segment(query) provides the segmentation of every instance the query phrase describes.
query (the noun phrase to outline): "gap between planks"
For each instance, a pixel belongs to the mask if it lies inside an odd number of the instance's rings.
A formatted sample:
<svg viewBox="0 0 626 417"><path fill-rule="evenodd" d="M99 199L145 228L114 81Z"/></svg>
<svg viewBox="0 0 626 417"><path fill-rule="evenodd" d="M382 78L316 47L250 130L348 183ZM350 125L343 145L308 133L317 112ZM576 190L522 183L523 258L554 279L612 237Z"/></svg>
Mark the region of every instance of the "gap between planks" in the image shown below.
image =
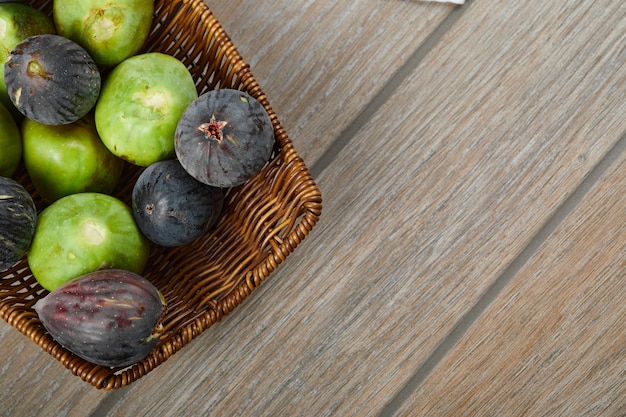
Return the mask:
<svg viewBox="0 0 626 417"><path fill-rule="evenodd" d="M467 0L465 6L452 6L451 11L431 33L427 36L422 44L411 54L406 62L396 70L390 79L354 119L339 135L314 164L309 168L313 178L318 178L323 171L333 162L339 153L356 135L360 130L391 97L394 93L414 71L425 57L461 16L465 9L473 0Z"/></svg>

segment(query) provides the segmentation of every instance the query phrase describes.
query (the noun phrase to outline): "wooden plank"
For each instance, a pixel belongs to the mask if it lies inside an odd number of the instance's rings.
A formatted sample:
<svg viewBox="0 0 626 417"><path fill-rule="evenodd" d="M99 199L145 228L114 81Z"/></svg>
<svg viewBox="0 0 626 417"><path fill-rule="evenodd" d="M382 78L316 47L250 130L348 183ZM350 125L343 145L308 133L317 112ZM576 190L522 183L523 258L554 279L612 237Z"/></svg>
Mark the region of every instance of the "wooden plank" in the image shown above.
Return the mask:
<svg viewBox="0 0 626 417"><path fill-rule="evenodd" d="M373 2L364 0L346 2L269 0L261 5L253 0L240 0L236 2L222 1L207 2L251 68L298 150L308 165L313 165L350 123L387 83L412 54L450 13L455 6L395 0Z"/></svg>
<svg viewBox="0 0 626 417"><path fill-rule="evenodd" d="M53 416L82 417L88 415L106 395L104 392L95 390L89 385L74 376L56 361L23 335L2 321L0 325L0 345L2 352L2 362L0 366L0 377L3 383L0 389L0 402L2 406L0 415L5 416L19 417L48 415Z"/></svg>
<svg viewBox="0 0 626 417"><path fill-rule="evenodd" d="M529 260L482 316L410 398L397 415L408 416L457 416L466 415L499 416L505 415L622 416L626 414L626 281L625 267L626 254L626 144L622 144L619 159L578 203L573 213L562 221L551 236Z"/></svg>
<svg viewBox="0 0 626 417"><path fill-rule="evenodd" d="M155 415L171 415L182 409L195 415L378 415L458 322L525 247L626 130L625 110L626 70L623 47L626 24L623 5L608 0L585 3L570 1L534 3L505 0L472 2L459 21L423 61L406 82L318 178L325 195L325 213L319 227L284 266L224 322L209 331L157 370L177 386L166 392L155 378L129 388L128 397L151 398L152 403L120 401L111 409L113 415L133 415L140 411Z"/></svg>
<svg viewBox="0 0 626 417"><path fill-rule="evenodd" d="M301 3L272 0L260 8L257 3L246 1L216 2L211 6L245 58L251 62L253 70L297 145L299 153L312 162L335 140L339 132L369 101L375 93L385 85L394 72L448 14L451 8L393 2L381 3L372 9L371 4L362 0L353 2L329 2L321 1ZM24 415L37 415L43 405L39 398L59 399L48 402L46 409L51 415L62 414L82 416L110 395L94 390L5 323L0 322L0 349L7 353L3 377L13 383L4 385L0 399L10 403L13 398L25 398L14 406ZM313 130L325 117L330 118L331 126L322 136ZM400 52L384 54L376 53L387 42L393 42ZM160 386L169 376L156 377L149 377ZM21 367L31 363L33 368L26 374ZM404 19L408 26L399 27L393 23ZM297 121L288 127L290 118ZM316 108L306 108L312 102Z"/></svg>

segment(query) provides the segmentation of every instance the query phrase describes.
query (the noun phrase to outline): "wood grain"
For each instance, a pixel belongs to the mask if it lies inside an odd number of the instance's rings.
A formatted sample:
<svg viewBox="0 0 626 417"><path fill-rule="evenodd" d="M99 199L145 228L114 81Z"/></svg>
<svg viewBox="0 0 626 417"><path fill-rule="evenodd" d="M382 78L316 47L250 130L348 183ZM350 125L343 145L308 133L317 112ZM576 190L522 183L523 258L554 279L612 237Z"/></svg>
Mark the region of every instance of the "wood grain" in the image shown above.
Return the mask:
<svg viewBox="0 0 626 417"><path fill-rule="evenodd" d="M626 146L622 146L619 158L577 205L575 209L561 224L520 271L498 298L411 397L397 415L410 416L449 416L470 415L493 416L515 415L588 416L622 416L626 414L626 281L625 263L626 255Z"/></svg>
<svg viewBox="0 0 626 417"><path fill-rule="evenodd" d="M152 382L131 387L129 396L157 399L150 405L119 401L111 411L115 415L129 415L147 407L150 414L163 415L192 407L196 414L263 416L284 415L378 415L463 316L470 309L626 131L625 109L626 77L623 52L624 29L623 6L607 1L584 7L578 2L535 4L505 1L472 3L458 22L393 96L318 178L325 195L325 214L318 228L293 258L249 300L225 320L160 369L160 373L185 387L166 393Z"/></svg>
<svg viewBox="0 0 626 417"><path fill-rule="evenodd" d="M245 59L250 63L252 72L259 81L300 154L308 165L313 165L350 123L387 83L435 28L448 16L454 6L399 0L358 0L346 2L269 0L262 3L252 0L207 2Z"/></svg>
<svg viewBox="0 0 626 417"><path fill-rule="evenodd" d="M3 382L0 388L0 416L13 417L41 416L45 415L50 416L82 417L88 415L106 395L104 392L94 390L91 386L81 381L70 373L60 364L27 338L2 321L0 325L0 344L2 351L2 362L0 366L0 377Z"/></svg>
<svg viewBox="0 0 626 417"><path fill-rule="evenodd" d="M175 416L220 415L247 416L372 416L381 414L467 313L520 254L626 132L626 5L608 0L535 2L507 0L466 2L461 15L384 103L371 102L454 6L414 1L292 2L273 0L260 4L242 0L211 5L255 73L307 163L316 161L367 106L378 109L317 178L324 194L324 212L320 224L281 268L236 310L150 374L125 389L107 394L91 389L5 324L0 324L0 345L10 354L2 370L6 383L0 395L4 402L20 398L11 415L36 415L44 408L49 415L125 416L130 415ZM624 227L593 229L606 219L621 219L623 168L616 168L590 195L601 201L575 213L547 242L538 255L467 334L436 371L448 383L476 389L465 379L481 360L496 363L478 370L486 375L518 376L533 393L520 392L519 379L504 390L511 406L520 408L525 399L536 399L541 413L550 400L589 393L596 397L566 410L586 410L591 405L605 404L623 390L614 360L623 356L623 306L605 308L594 302L624 299L619 282ZM432 410L442 410L438 397L447 392L434 377L409 397L428 399ZM498 403L484 395L448 410L498 410ZM607 328L618 336L604 351L592 342ZM496 395L497 386L484 379L486 391ZM556 288L542 286L547 270ZM579 374L571 373L574 358L581 362ZM608 386L593 392L605 375ZM319 125L328 122L329 130L319 135ZM506 331L522 332L509 340ZM575 283L571 290L562 279Z"/></svg>

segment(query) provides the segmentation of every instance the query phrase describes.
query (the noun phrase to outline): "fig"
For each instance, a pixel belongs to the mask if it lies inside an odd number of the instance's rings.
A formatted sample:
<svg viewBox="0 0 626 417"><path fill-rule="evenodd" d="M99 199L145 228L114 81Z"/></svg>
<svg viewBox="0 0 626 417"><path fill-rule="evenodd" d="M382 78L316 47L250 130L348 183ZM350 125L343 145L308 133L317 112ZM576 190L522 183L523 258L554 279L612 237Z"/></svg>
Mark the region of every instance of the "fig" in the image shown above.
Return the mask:
<svg viewBox="0 0 626 417"><path fill-rule="evenodd" d="M34 236L28 252L27 261L33 275L42 287L50 291L79 276L102 269L121 269L140 274L144 271L150 251L150 243L142 234L136 224L130 207L118 198L104 194L92 192L85 192L68 195L57 200L39 212Z"/></svg>
<svg viewBox="0 0 626 417"><path fill-rule="evenodd" d="M101 79L99 69L85 49L75 42L56 34L41 34L32 36L17 44L10 53L4 67L6 85L10 99L17 109L29 119L48 125L61 125L73 123L86 115L95 105L100 93Z"/></svg>
<svg viewBox="0 0 626 417"><path fill-rule="evenodd" d="M96 127L102 141L113 154L135 165L145 167L155 162L174 158L174 135L177 123L186 108L198 95L193 77L183 62L172 56L158 52L149 52L126 59L111 71L104 82L95 110Z"/></svg>
<svg viewBox="0 0 626 417"><path fill-rule="evenodd" d="M37 213L34 201L28 192L21 184L10 178L0 177L0 271L4 271L8 269L21 259L27 251L31 243L35 232L37 217Z"/></svg>
<svg viewBox="0 0 626 417"><path fill-rule="evenodd" d="M4 78L4 65L10 52L18 43L31 36L44 33L56 33L55 25L52 18L41 11L29 5L23 4L20 2L12 2L2 1L0 7L0 101L17 121L21 121L23 116L14 106L9 97Z"/></svg>
<svg viewBox="0 0 626 417"><path fill-rule="evenodd" d="M23 147L20 128L11 114L1 102L0 105L0 133L0 147L2 155L0 159L0 176L11 177L16 171L22 157Z"/></svg>
<svg viewBox="0 0 626 417"><path fill-rule="evenodd" d="M186 172L177 160L166 160L157 162L149 166L141 173L134 186L132 193L132 207L135 220L142 233L152 242L162 246L178 246L189 243L200 237L218 222L224 202L224 195L222 189L210 186L197 181Z"/></svg>
<svg viewBox="0 0 626 417"><path fill-rule="evenodd" d="M54 0L53 5L53 15L59 34L75 41L85 48L100 66L113 67L128 58L138 53L147 38L150 31L153 17L154 5L154 0Z"/></svg>
<svg viewBox="0 0 626 417"><path fill-rule="evenodd" d="M98 136L92 113L73 123L55 126L42 124L26 118L21 125L24 164L36 191L46 202L53 202L64 196L81 192L97 192L111 194L119 182L124 170L125 162L109 152Z"/></svg>
<svg viewBox="0 0 626 417"><path fill-rule="evenodd" d="M242 184L257 174L268 161L272 153L275 140L272 122L262 104L245 92L232 89L220 89L206 92L192 102L183 113L177 125L175 133L175 152L183 168L198 181L215 187L228 188Z"/></svg>
<svg viewBox="0 0 626 417"><path fill-rule="evenodd" d="M42 324L54 339L65 348L80 357L95 364L110 367L126 367L144 359L156 345L163 329L162 319L167 307L164 297L152 283L140 275L124 270L100 270L79 277L60 286L37 302L34 307Z"/></svg>

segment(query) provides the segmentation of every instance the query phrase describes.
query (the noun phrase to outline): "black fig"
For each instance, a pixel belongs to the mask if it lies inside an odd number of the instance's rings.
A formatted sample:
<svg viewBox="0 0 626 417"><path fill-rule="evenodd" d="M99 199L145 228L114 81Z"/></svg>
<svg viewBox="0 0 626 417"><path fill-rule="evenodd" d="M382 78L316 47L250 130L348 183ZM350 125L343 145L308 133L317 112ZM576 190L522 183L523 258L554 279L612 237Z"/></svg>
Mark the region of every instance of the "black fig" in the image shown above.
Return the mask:
<svg viewBox="0 0 626 417"><path fill-rule="evenodd" d="M166 308L166 302L162 295L154 285L141 276L131 272L122 270L109 269L98 271L81 276L60 286L35 304L34 308L45 328L57 342L70 351L86 360L99 365L111 367L125 367L144 359L157 344L163 328L161 321Z"/></svg>
<svg viewBox="0 0 626 417"><path fill-rule="evenodd" d="M258 173L268 161L272 153L275 140L271 119L261 103L245 92L232 89L221 89L210 91L202 95L189 105L179 120L175 133L175 150L180 163L188 173L199 181L212 186L226 188L242 184Z"/></svg>
<svg viewBox="0 0 626 417"><path fill-rule="evenodd" d="M0 271L5 271L21 259L25 254L30 245L35 232L37 217L36 205L28 192L21 184L10 178L0 177Z"/></svg>
<svg viewBox="0 0 626 417"><path fill-rule="evenodd" d="M174 247L189 243L201 236L218 222L224 203L224 194L221 188L213 187L197 181L186 172L177 160L166 160L157 162L149 166L141 173L134 186L132 193L132 207L135 220L142 233L152 242L162 246Z"/></svg>
<svg viewBox="0 0 626 417"><path fill-rule="evenodd" d="M16 45L9 55L4 67L6 84L9 96L12 102L21 113L30 119L46 125L62 125L72 123L82 118L94 107L100 93L101 79L99 69L87 51L75 42L55 34L42 34L29 37Z"/></svg>

